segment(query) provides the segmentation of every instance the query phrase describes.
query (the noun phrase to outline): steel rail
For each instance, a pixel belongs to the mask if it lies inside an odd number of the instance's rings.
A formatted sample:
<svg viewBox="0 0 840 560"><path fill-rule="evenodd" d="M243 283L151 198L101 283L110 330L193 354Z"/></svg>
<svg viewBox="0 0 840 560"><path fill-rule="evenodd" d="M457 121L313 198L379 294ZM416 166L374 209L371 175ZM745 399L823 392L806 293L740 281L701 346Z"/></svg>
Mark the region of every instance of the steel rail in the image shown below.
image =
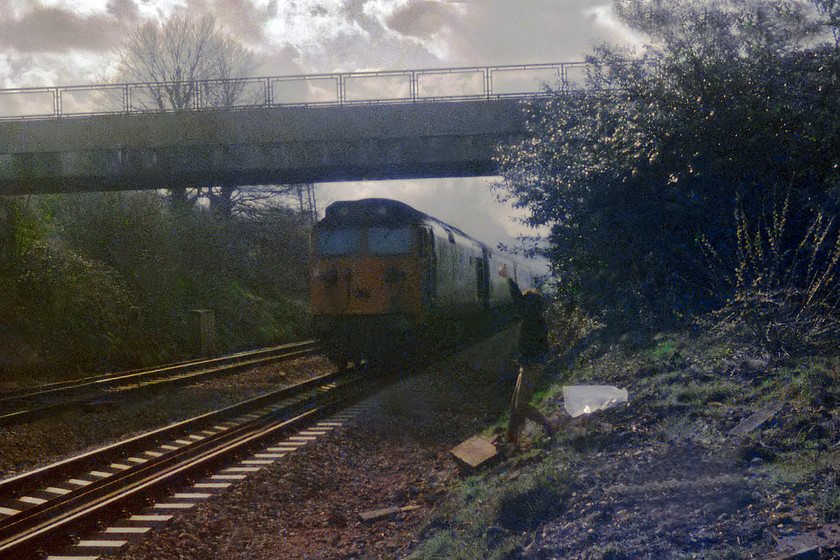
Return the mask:
<svg viewBox="0 0 840 560"><path fill-rule="evenodd" d="M95 465L120 459L136 451L152 446L161 441L172 440L183 434L199 429L204 426L219 422L263 407L280 400L292 398L326 384L335 382L342 373L333 372L238 403L227 407L185 420L124 440L12 477L0 481L0 498L9 499L38 484L44 485L66 477L70 473L77 472Z"/></svg>
<svg viewBox="0 0 840 560"><path fill-rule="evenodd" d="M182 485L184 481L218 468L224 463L280 436L298 426L306 425L349 400L353 400L362 394L367 385L376 384L371 378L361 380L357 376L344 379L342 384L328 390L324 387L314 399L301 399L291 406L294 412L286 408L240 424L201 441L170 452L146 463L93 483L69 494L23 511L0 524L0 558L18 558L22 554L30 553L67 534L92 525L103 518L112 518L129 504L160 495L166 490ZM283 414L294 414L293 418L282 418Z"/></svg>
<svg viewBox="0 0 840 560"><path fill-rule="evenodd" d="M317 345L317 341L303 341L249 351L239 352L214 358L202 358L170 363L154 367L114 372L93 376L88 376L77 380L63 381L42 385L34 390L30 388L0 392L0 405L18 399L48 395L83 386L105 385L123 380L132 380L145 376L151 376L171 372L186 371L192 367L221 365L245 358L255 357L287 350L291 351L311 348Z"/></svg>
<svg viewBox="0 0 840 560"><path fill-rule="evenodd" d="M318 413L321 409L315 408L287 421L266 427L256 433L252 428L245 433L227 434L192 447L188 453L169 456L138 468L129 473L110 478L97 485L86 487L69 499L56 503L50 502L48 507L31 512L4 531L0 530L0 558L20 558L22 554L30 553L42 547L45 542L56 539L71 528L73 532L92 526L100 515L107 516L106 508L121 508L131 500L162 492L170 481L179 486L182 480L172 481L174 477L188 478L195 475L198 468L215 466L229 459L231 454L241 452L242 446L282 431Z"/></svg>
<svg viewBox="0 0 840 560"><path fill-rule="evenodd" d="M0 410L8 410L0 414L0 426L24 421L50 411L77 405L102 397L107 393L108 399L124 398L136 392L166 385L182 385L271 363L311 354L319 348L317 341L301 342L209 359L188 361L149 369L115 373L86 378L73 382L64 382L48 385L33 391L21 391L0 397ZM40 405L44 400L57 397L67 399L60 402ZM84 391L94 391L95 395L80 397Z"/></svg>

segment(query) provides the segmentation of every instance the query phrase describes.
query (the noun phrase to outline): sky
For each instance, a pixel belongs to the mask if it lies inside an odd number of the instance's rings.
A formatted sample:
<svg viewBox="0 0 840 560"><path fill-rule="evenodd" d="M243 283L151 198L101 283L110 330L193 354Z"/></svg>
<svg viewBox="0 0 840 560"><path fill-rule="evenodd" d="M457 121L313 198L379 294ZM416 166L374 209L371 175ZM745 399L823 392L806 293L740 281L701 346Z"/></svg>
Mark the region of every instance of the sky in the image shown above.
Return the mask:
<svg viewBox="0 0 840 560"><path fill-rule="evenodd" d="M213 15L222 27L254 52L261 63L255 73L260 76L359 71L580 61L599 40L628 45L634 39L612 16L610 0L465 0L449 2L434 0L0 0L0 88L86 84L106 82L113 76L120 46L133 29L148 21L164 22L175 14ZM468 178L319 184L317 191L321 210L331 201L376 196L395 198L435 216L492 245L501 242L511 245L513 236L536 234L523 226L511 207L496 203L487 178Z"/></svg>

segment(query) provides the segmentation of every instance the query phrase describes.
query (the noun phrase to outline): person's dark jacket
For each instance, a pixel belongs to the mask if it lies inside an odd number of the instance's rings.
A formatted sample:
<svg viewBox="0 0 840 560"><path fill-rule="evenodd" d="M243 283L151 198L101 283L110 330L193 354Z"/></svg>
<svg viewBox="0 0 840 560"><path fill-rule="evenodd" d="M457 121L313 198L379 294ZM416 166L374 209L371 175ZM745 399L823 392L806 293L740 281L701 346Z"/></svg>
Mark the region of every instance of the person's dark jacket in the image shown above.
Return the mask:
<svg viewBox="0 0 840 560"><path fill-rule="evenodd" d="M532 289L522 293L514 281L510 279L510 287L517 314L521 320L520 335L517 350L518 359L525 362L540 362L545 360L549 349L548 336L548 329L543 314L543 304L541 295Z"/></svg>

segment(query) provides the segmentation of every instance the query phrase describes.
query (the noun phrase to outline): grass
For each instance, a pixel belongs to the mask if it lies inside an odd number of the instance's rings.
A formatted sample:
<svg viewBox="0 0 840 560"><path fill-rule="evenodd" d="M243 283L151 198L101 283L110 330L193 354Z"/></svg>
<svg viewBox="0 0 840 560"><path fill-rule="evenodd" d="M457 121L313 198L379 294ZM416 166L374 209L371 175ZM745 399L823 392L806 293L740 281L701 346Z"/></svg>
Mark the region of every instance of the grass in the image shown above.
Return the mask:
<svg viewBox="0 0 840 560"><path fill-rule="evenodd" d="M564 511L566 500L570 493L569 486L574 476L558 455L552 460L544 460L532 471L520 477L510 490L495 498L496 503L495 518L497 523L510 531L531 531L540 525L557 517Z"/></svg>
<svg viewBox="0 0 840 560"><path fill-rule="evenodd" d="M819 500L821 509L823 513L823 517L826 522L837 522L840 518L840 487L837 486L836 480L831 481L831 488L826 492L822 494Z"/></svg>
<svg viewBox="0 0 840 560"><path fill-rule="evenodd" d="M655 361L662 362L669 361L674 354L675 350L675 342L672 340L666 340L661 342L650 351L652 359Z"/></svg>
<svg viewBox="0 0 840 560"><path fill-rule="evenodd" d="M575 474L569 467L568 456L565 451L555 450L544 456L540 453L527 453L518 459L525 463L539 459L533 468L496 469L476 474L464 479L445 507L446 530L438 532L425 541L408 557L414 560L430 560L441 558L464 560L479 558L490 560L508 558L512 551L522 547L527 534L543 524L555 519L564 512Z"/></svg>

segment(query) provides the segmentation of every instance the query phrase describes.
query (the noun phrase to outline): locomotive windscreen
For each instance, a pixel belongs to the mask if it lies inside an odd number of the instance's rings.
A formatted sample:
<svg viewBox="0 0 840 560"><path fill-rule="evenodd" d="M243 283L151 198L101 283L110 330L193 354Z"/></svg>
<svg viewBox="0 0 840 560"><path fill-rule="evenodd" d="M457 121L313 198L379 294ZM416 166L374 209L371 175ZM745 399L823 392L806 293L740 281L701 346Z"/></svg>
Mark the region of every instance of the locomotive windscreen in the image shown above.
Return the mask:
<svg viewBox="0 0 840 560"><path fill-rule="evenodd" d="M359 254L361 247L361 237L359 229L342 228L344 229L323 229L318 231L317 238L317 251L320 256L338 256Z"/></svg>
<svg viewBox="0 0 840 560"><path fill-rule="evenodd" d="M371 254L380 255L393 255L406 254L411 252L411 229L405 228L371 227L368 231L368 249Z"/></svg>

